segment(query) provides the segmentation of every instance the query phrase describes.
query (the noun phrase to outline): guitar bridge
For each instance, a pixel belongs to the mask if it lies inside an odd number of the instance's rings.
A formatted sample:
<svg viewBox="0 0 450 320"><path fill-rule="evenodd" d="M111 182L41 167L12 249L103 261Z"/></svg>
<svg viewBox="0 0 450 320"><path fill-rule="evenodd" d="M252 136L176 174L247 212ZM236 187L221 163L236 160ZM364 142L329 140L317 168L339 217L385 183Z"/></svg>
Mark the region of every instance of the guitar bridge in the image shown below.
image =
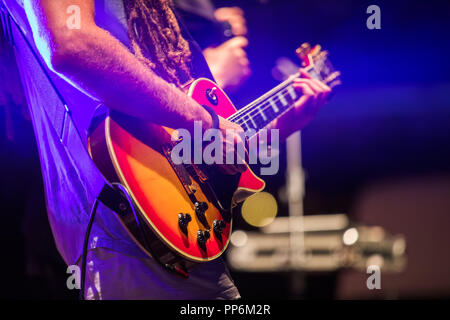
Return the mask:
<svg viewBox="0 0 450 320"><path fill-rule="evenodd" d="M196 186L192 181L190 177L189 173L184 164L175 164L172 160L171 153L172 149L172 145L171 144L167 144L163 146L163 152L167 160L170 164L178 177L184 188L189 196L190 197L194 196L194 195L197 190Z"/></svg>
<svg viewBox="0 0 450 320"><path fill-rule="evenodd" d="M209 178L199 166L191 164L176 164L172 161L171 154L173 147L177 142L163 145L163 152L167 160L170 164L178 177L193 204L198 203L195 194L197 187L192 180L193 179L201 185L202 189L206 196L216 207L220 212L225 221L231 221L231 212L224 207L209 182Z"/></svg>

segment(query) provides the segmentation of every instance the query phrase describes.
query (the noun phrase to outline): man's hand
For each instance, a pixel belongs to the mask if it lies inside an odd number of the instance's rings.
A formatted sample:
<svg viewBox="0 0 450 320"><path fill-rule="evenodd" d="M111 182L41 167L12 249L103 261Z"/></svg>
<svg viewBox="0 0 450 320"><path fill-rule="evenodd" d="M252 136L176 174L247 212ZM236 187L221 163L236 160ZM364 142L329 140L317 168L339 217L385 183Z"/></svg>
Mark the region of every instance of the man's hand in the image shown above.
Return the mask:
<svg viewBox="0 0 450 320"><path fill-rule="evenodd" d="M222 89L231 90L235 89L239 86L250 76L251 72L248 58L244 48L248 46L248 41L246 38L239 36L240 37L235 37L214 48L208 48L203 51L206 60L216 81Z"/></svg>
<svg viewBox="0 0 450 320"><path fill-rule="evenodd" d="M223 173L231 175L244 172L246 169L245 161L248 157L248 153L245 147L245 145L242 139L244 132L242 128L238 125L231 122L219 116L219 129L222 137L223 149L223 164L219 164L218 167ZM233 164L226 164L227 156L234 159ZM239 150L243 150L244 154L240 153Z"/></svg>
<svg viewBox="0 0 450 320"><path fill-rule="evenodd" d="M232 33L236 36L246 36L247 32L246 19L245 21L244 13L241 8L237 7L224 7L216 9L214 15L217 20L223 22L228 22L232 29Z"/></svg>
<svg viewBox="0 0 450 320"><path fill-rule="evenodd" d="M268 127L270 129L280 129L280 138L284 140L293 133L305 127L316 115L321 108L327 101L328 97L331 92L331 88L319 81L314 79L306 72L302 69L300 69L300 73L301 77L294 80L293 86L296 91L302 94L302 95L295 103L293 108L292 108L281 117L271 123Z"/></svg>

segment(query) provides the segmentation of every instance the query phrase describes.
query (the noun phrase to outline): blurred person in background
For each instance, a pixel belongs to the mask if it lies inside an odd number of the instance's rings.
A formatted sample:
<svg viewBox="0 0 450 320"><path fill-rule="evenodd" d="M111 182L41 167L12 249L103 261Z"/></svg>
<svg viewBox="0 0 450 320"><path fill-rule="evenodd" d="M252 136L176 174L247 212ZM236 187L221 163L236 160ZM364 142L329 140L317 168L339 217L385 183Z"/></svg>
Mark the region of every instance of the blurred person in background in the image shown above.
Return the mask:
<svg viewBox="0 0 450 320"><path fill-rule="evenodd" d="M203 51L203 54L217 83L226 91L231 93L237 91L242 84L248 79L251 74L250 63L247 54L245 50L248 45L248 40L247 36L248 32L243 10L238 7L229 7L215 8L211 0L175 0L174 3L188 30Z"/></svg>

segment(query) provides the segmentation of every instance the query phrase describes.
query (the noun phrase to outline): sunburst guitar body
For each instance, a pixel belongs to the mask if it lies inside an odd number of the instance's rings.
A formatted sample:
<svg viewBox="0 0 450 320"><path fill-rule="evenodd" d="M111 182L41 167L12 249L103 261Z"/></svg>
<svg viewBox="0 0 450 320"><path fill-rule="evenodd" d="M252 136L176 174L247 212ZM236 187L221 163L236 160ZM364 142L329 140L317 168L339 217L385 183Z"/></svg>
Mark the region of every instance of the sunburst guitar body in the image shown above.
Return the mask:
<svg viewBox="0 0 450 320"><path fill-rule="evenodd" d="M264 181L255 175L250 168L240 175L224 175L214 166L181 164L176 166L171 159L171 151L177 142L172 139L174 129L147 122L110 111L94 127L89 136L88 145L92 159L109 182L122 184L133 204L136 214L117 215L136 242L150 255L166 265L190 265L214 260L224 252L228 245L232 228L232 209L236 204L265 187ZM223 91L213 82L207 79L198 79L192 83L186 91L188 95L200 104L212 108L219 116L239 124L246 130L251 129L258 131L289 108L298 97L291 90L292 79L287 80L251 104L238 111ZM304 48L303 57L304 65L312 75L328 83L337 83L338 73L330 70L327 74L328 82L323 76L324 70L316 68L323 64L320 48Z"/></svg>

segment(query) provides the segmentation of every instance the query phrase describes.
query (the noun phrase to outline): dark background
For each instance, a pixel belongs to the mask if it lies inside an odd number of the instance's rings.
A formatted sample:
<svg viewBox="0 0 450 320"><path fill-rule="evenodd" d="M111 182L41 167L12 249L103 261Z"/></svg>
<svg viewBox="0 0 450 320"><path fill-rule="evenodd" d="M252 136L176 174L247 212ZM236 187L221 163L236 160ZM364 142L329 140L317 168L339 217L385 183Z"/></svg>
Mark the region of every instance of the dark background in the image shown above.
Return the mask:
<svg viewBox="0 0 450 320"><path fill-rule="evenodd" d="M240 91L232 96L237 106L243 106L278 83L270 73L277 59L285 56L296 62L295 49L303 42L320 43L330 54L335 67L342 72L343 85L337 90L333 99L302 133L302 149L306 178L305 214L347 213L353 221L381 226L393 234L405 234L408 248L408 267L403 273L383 276L381 292L369 292L365 286L366 275L348 270L339 273L307 275L304 298L429 298L450 296L450 261L448 252L450 219L450 91L449 70L450 45L448 40L450 1L330 1L247 0L243 1L215 1L218 6L239 5L245 12L249 29L248 53L254 74ZM9 96L1 100L0 115L1 237L3 247L1 268L2 284L1 297L75 299L78 293L67 290L65 267L53 244L44 209L37 153L30 123L22 116L22 102ZM243 298L293 298L289 286L289 278L281 274L248 274L232 271ZM381 8L381 30L367 30L367 6L375 4ZM283 165L280 175L268 179L268 190L276 196L285 182ZM16 83L10 72L3 72L0 85ZM13 115L14 139L7 136L7 119ZM287 216L287 206L279 201L279 216ZM235 228L251 229L238 216Z"/></svg>

